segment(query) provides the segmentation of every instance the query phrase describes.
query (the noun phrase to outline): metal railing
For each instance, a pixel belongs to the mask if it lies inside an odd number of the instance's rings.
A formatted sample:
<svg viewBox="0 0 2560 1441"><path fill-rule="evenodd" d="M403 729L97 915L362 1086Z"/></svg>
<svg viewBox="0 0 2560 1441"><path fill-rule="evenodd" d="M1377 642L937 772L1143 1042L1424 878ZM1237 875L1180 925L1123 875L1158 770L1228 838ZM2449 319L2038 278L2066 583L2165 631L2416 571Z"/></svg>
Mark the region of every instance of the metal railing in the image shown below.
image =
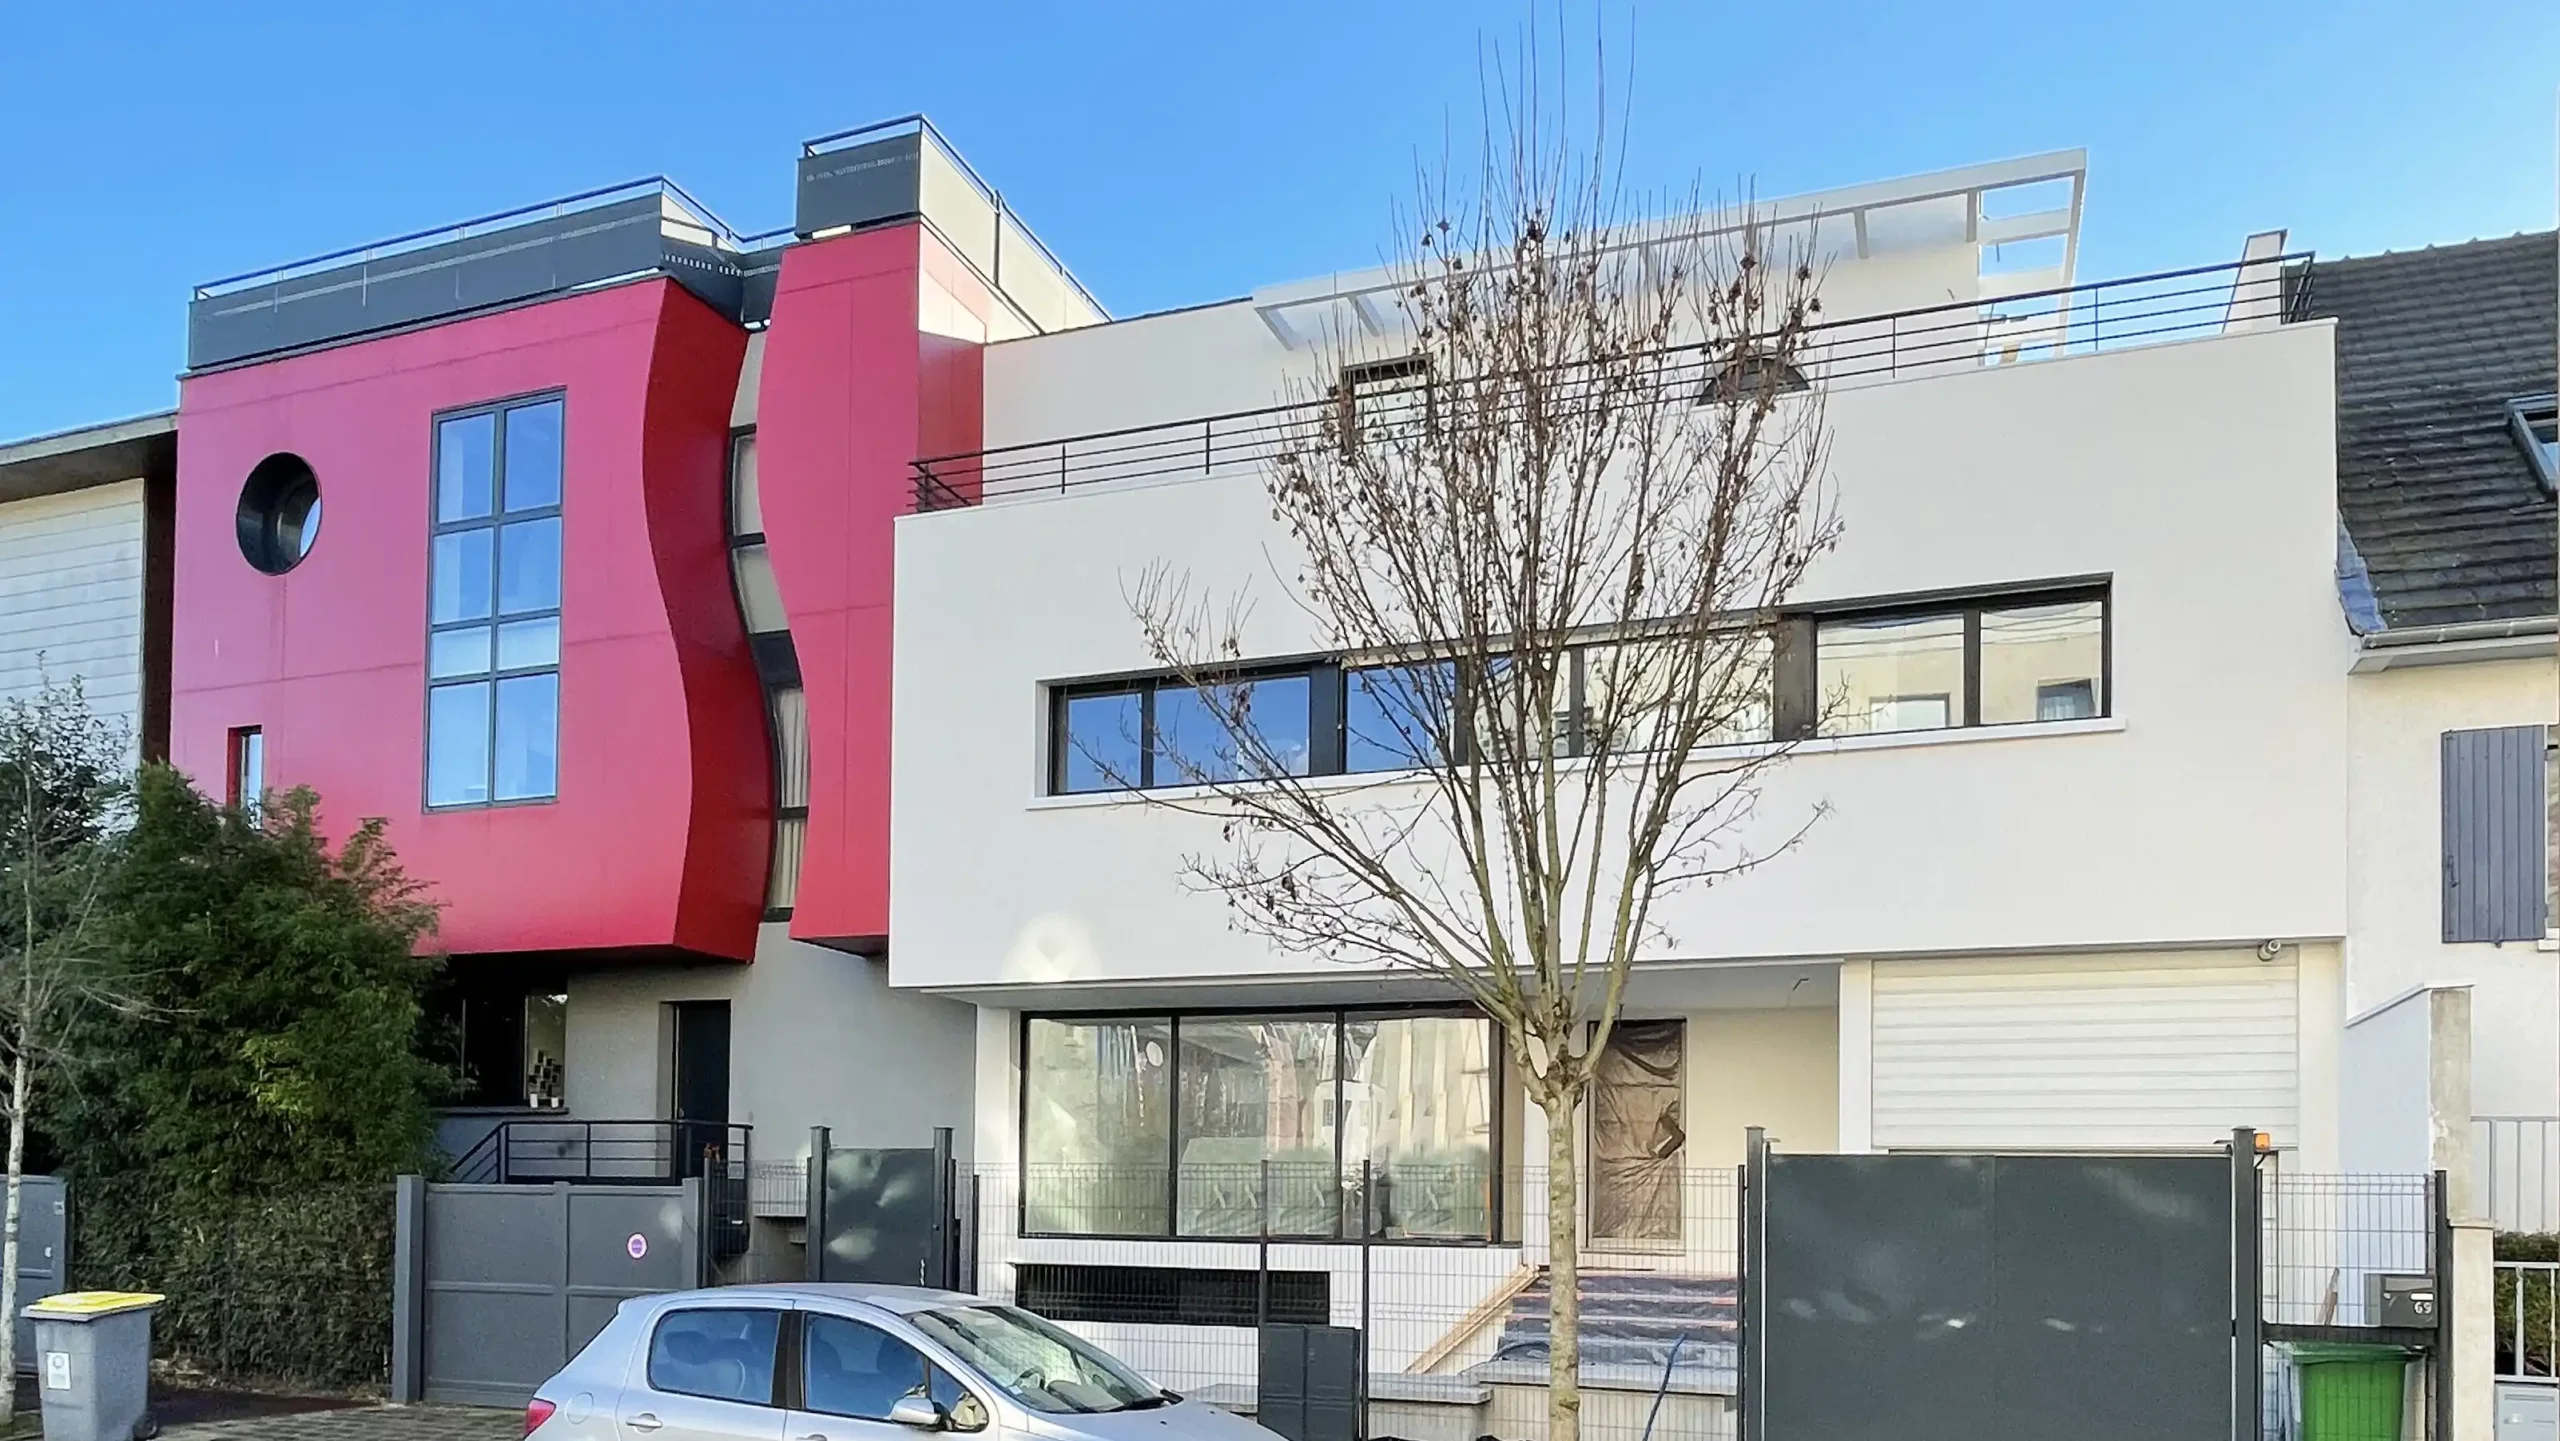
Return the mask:
<svg viewBox="0 0 2560 1441"><path fill-rule="evenodd" d="M2492 1116L2473 1118L2472 1143L2475 1172L2474 1202L2500 1232L2560 1233L2560 1116Z"/></svg>
<svg viewBox="0 0 2560 1441"><path fill-rule="evenodd" d="M1801 376L1807 383L1835 388L2018 364L2280 325L2301 318L2308 300L2308 252L2282 255L1831 321L1809 328ZM1139 484L1207 476L1265 464L1333 400L1311 400L914 461L914 508L928 511L1097 486ZM1703 392L1733 367L1752 364L1752 346L1747 342L1682 347L1663 356L1659 384ZM1360 399L1362 424L1394 425L1397 405L1422 406L1428 389L1420 387Z"/></svg>
<svg viewBox="0 0 2560 1441"><path fill-rule="evenodd" d="M2560 1385L2560 1303L2560 1261L2503 1260L2495 1262L2495 1373L2499 1380Z"/></svg>
<svg viewBox="0 0 2560 1441"><path fill-rule="evenodd" d="M745 1250L750 1218L751 1126L672 1120L563 1120L504 1120L454 1162L452 1180L463 1185L668 1185L700 1177L706 1189L714 1254L725 1259Z"/></svg>
<svg viewBox="0 0 2560 1441"><path fill-rule="evenodd" d="M727 250L746 250L757 237L741 236L668 177L650 176L573 194L217 279L197 285L192 295L199 300L262 284L270 284L348 264L373 261L506 228L634 198L653 192L678 203L687 213L687 218L708 233L709 242Z"/></svg>
<svg viewBox="0 0 2560 1441"><path fill-rule="evenodd" d="M1003 230L1009 225L1057 275L1060 279L1100 316L1109 313L1054 253L1005 201L1000 191L986 181L923 113L919 112L817 137L801 144L804 158L904 133L916 133L940 151L992 210L1000 245ZM1000 262L994 273L982 277L1001 290Z"/></svg>
<svg viewBox="0 0 2560 1441"><path fill-rule="evenodd" d="M2347 1174L2291 1173L2272 1166L2261 1171L2261 1316L2275 1328L2370 1328L2383 1326L2378 1283L2386 1276L2431 1276L2436 1270L2436 1198L2432 1177L2421 1174Z"/></svg>

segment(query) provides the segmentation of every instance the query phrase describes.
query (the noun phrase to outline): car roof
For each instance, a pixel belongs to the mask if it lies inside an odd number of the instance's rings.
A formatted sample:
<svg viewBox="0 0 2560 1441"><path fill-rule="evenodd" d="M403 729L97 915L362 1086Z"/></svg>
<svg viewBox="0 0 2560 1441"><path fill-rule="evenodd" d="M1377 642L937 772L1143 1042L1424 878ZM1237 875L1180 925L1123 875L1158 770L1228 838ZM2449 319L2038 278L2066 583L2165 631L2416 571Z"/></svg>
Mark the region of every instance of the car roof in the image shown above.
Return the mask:
<svg viewBox="0 0 2560 1441"><path fill-rule="evenodd" d="M755 1301L790 1303L812 1300L863 1303L893 1314L904 1315L945 1306L984 1304L983 1298L965 1293L930 1288L856 1283L803 1282L728 1286L664 1294L654 1298L661 1306L703 1300L726 1302Z"/></svg>

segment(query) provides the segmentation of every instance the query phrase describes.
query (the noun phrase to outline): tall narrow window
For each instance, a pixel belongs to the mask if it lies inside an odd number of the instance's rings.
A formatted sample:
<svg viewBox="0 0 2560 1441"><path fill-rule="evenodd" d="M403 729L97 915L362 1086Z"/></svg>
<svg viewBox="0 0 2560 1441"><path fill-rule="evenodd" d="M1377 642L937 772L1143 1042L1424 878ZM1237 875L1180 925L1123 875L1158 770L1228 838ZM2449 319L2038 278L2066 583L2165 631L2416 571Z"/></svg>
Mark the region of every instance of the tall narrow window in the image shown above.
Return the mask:
<svg viewBox="0 0 2560 1441"><path fill-rule="evenodd" d="M763 528L755 432L746 429L732 435L728 471L727 536L734 584L750 648L763 688L774 760L774 828L765 911L767 920L786 920L793 910L808 826L809 776L808 714L797 657Z"/></svg>
<svg viewBox="0 0 2560 1441"><path fill-rule="evenodd" d="M553 799L557 795L562 596L563 400L555 394L445 415L437 420L429 602L426 801L438 808Z"/></svg>
<svg viewBox="0 0 2560 1441"><path fill-rule="evenodd" d="M259 809L265 790L263 731L257 727L235 728L230 734L230 773L227 800L230 805L254 813Z"/></svg>

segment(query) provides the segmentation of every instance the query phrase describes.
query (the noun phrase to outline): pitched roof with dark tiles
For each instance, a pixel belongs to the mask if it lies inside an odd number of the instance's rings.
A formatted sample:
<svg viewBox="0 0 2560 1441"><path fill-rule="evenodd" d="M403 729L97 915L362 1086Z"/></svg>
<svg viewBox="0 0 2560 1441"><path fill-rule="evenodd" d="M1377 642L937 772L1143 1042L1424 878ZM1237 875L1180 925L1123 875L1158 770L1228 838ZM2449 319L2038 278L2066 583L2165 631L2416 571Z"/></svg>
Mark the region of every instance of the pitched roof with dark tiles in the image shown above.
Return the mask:
<svg viewBox="0 0 2560 1441"><path fill-rule="evenodd" d="M2338 504L2388 626L2396 629L2552 615L2560 585L2560 518L2509 424L2508 401L2560 390L2560 236L2548 232L2313 264L2309 282L2308 315L2338 319Z"/></svg>

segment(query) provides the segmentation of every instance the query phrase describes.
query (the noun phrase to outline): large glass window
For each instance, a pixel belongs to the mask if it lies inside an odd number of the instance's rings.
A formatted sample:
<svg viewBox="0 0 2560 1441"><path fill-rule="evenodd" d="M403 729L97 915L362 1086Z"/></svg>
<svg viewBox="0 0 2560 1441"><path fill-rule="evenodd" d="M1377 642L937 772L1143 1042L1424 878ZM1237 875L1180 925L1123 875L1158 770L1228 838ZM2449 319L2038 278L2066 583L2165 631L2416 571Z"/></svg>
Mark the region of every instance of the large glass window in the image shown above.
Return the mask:
<svg viewBox="0 0 2560 1441"><path fill-rule="evenodd" d="M1983 610L1980 623L1981 723L1988 724L2094 718L2103 713L2104 609L2101 602L2089 601Z"/></svg>
<svg viewBox="0 0 2560 1441"><path fill-rule="evenodd" d="M1824 734L1859 734L1937 729L1965 722L1965 620L1961 614L1927 616L1860 618L1822 624L1818 632L1817 696Z"/></svg>
<svg viewBox="0 0 2560 1441"><path fill-rule="evenodd" d="M1420 768L1436 764L1449 728L1448 707L1454 687L1453 666L1441 664L1426 666L1372 666L1344 672L1343 771L1359 773Z"/></svg>
<svg viewBox="0 0 2560 1441"><path fill-rule="evenodd" d="M1348 1019L1343 1029L1345 1164L1354 1176L1365 1160L1373 1191L1364 1208L1371 1234L1395 1237L1478 1238L1490 1235L1493 1222L1494 1051L1490 1025L1478 1018L1431 1016ZM1357 1223L1362 1206L1355 1194L1347 1220Z"/></svg>
<svg viewBox="0 0 2560 1441"><path fill-rule="evenodd" d="M549 799L557 795L562 591L563 400L557 396L512 402L438 419L436 430L435 528L430 555L426 795L429 806L446 807Z"/></svg>
<svg viewBox="0 0 2560 1441"><path fill-rule="evenodd" d="M1335 1136L1337 1027L1330 1018L1192 1018L1180 1025L1178 1134L1180 1138L1177 1230L1184 1235L1330 1235L1340 1208Z"/></svg>
<svg viewBox="0 0 2560 1441"><path fill-rule="evenodd" d="M1807 710L1827 736L2090 719L2110 714L2108 604L2104 593L2083 592L1939 604L1924 611L1861 615L1813 623L1815 694Z"/></svg>
<svg viewBox="0 0 2560 1441"><path fill-rule="evenodd" d="M1036 1018L1028 1026L1024 1076L1024 1202L1026 1227L1033 1232L1093 1235L1160 1235L1166 1232L1171 1136L1172 1027L1165 1018L1088 1020Z"/></svg>
<svg viewBox="0 0 2560 1441"><path fill-rule="evenodd" d="M1063 696L1058 707L1054 789L1063 794L1123 789L1143 785L1145 692L1131 690Z"/></svg>
<svg viewBox="0 0 2560 1441"><path fill-rule="evenodd" d="M1496 1057L1490 1023L1478 1016L1318 1013L1271 1016L1039 1017L1029 1022L1024 1073L1025 1227L1032 1234L1206 1237L1356 1235L1365 1215L1372 1235L1484 1240L1495 1227Z"/></svg>

